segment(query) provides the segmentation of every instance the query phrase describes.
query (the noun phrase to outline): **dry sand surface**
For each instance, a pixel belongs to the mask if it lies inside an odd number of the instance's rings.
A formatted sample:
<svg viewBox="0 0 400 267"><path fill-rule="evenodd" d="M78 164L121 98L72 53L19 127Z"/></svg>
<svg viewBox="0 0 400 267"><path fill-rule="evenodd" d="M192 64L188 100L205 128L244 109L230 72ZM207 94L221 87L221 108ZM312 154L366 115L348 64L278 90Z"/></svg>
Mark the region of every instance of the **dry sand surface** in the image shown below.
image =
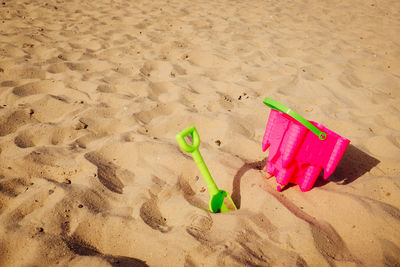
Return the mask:
<svg viewBox="0 0 400 267"><path fill-rule="evenodd" d="M19 1L3 0L0 4L0 266L377 266L400 266L400 2L396 0L315 0L303 1L231 0L211 1L167 0L95 0ZM263 171L268 153L262 152L261 143L270 109L261 102L269 96L352 141L330 182L320 182L311 191L304 193L295 185L277 193L275 181ZM180 151L174 136L189 125L195 125L201 137L200 150L219 187L228 191L239 208L236 212L213 214L206 211L209 198L204 182L190 155Z"/></svg>

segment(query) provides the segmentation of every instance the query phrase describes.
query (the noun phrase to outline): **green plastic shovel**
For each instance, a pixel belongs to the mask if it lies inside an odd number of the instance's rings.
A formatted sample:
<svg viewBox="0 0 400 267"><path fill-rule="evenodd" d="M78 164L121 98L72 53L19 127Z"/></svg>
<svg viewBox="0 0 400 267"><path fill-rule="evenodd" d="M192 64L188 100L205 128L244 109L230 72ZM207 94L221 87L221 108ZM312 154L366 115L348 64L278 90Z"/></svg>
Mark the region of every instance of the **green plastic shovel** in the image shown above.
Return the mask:
<svg viewBox="0 0 400 267"><path fill-rule="evenodd" d="M230 195L224 190L219 190L212 177L201 155L199 150L200 140L199 134L194 126L190 126L176 135L176 139L179 145L183 151L191 153L191 154L201 173L207 185L210 196L209 208L211 212L215 213L222 212L220 213L227 212L237 210L237 209ZM190 134L192 138L192 145L187 144L185 137ZM224 202L225 198L231 201L226 204Z"/></svg>

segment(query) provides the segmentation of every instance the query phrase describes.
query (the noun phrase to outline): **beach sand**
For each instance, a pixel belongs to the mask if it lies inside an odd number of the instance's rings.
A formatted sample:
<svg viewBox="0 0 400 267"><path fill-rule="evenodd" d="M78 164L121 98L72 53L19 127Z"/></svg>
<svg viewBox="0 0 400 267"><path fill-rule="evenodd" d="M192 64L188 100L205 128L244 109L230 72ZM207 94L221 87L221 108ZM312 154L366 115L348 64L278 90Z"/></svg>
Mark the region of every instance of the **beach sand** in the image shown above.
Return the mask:
<svg viewBox="0 0 400 267"><path fill-rule="evenodd" d="M372 0L247 1L127 0L16 1L2 0L0 6L0 266L356 266L400 266L400 2ZM326 182L321 178L312 190L302 193L297 185L277 193L276 183L264 170L268 152L262 152L261 144L270 109L261 102L266 97L270 97L288 106L308 119L316 121L352 141L333 175ZM201 138L200 150L218 186L229 191L239 210L215 215L207 211L209 198L205 183L190 155L181 151L174 138L177 133L191 125L196 126Z"/></svg>

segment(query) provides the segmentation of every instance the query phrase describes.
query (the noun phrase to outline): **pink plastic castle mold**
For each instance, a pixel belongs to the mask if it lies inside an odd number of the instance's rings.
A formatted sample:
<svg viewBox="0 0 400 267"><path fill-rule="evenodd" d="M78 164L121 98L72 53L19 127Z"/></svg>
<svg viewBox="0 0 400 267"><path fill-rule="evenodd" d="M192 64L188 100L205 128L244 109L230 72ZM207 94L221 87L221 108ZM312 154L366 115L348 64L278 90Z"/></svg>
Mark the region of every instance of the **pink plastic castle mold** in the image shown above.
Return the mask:
<svg viewBox="0 0 400 267"><path fill-rule="evenodd" d="M337 166L350 141L342 137L318 123L309 121L320 130L326 133L326 139L322 140L302 124L290 116L282 112L272 109L268 121L262 144L263 152L270 147L266 168L266 172L276 177L276 182L282 186L278 186L278 192L284 186L290 183L298 184L302 192L310 190L313 186L318 177L321 170L324 169L324 179L328 179Z"/></svg>

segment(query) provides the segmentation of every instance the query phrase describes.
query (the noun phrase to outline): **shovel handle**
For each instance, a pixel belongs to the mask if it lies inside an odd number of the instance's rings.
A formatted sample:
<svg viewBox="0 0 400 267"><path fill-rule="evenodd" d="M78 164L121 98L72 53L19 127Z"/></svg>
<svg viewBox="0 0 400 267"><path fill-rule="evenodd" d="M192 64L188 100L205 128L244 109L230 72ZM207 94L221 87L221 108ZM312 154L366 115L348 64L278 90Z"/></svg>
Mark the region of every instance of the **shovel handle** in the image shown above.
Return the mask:
<svg viewBox="0 0 400 267"><path fill-rule="evenodd" d="M198 133L195 127L193 126L189 126L191 127L188 127L176 135L176 139L180 147L183 151L191 153L198 149L200 144L200 138ZM192 145L187 144L185 137L190 134L192 136L193 142L192 140Z"/></svg>
<svg viewBox="0 0 400 267"><path fill-rule="evenodd" d="M183 151L191 153L192 156L202 175L207 185L210 196L217 194L219 190L212 177L206 165L202 156L201 155L199 150L200 140L199 134L194 126L190 126L182 131L176 135L176 139L180 147ZM193 140L191 145L187 144L185 137L190 134Z"/></svg>

